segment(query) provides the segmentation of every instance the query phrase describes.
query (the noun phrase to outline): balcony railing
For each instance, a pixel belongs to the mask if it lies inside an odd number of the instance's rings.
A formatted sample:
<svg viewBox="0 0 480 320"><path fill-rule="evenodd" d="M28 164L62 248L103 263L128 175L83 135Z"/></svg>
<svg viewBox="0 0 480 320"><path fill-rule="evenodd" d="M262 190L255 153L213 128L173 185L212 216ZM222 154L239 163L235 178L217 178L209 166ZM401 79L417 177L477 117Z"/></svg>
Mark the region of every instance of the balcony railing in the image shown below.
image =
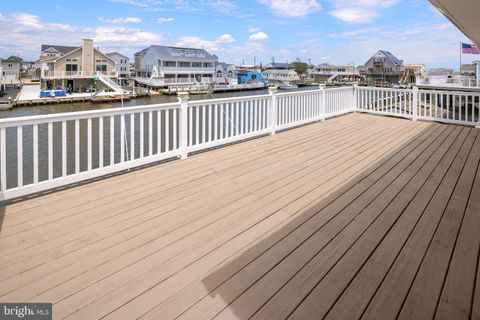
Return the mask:
<svg viewBox="0 0 480 320"><path fill-rule="evenodd" d="M161 74L168 73L179 73L183 74L196 73L214 73L215 71L213 66L211 67L186 67L166 66L162 66L159 70Z"/></svg>
<svg viewBox="0 0 480 320"><path fill-rule="evenodd" d="M179 102L162 104L5 119L0 120L0 201L53 188L155 162L169 158L186 158L190 153L262 135L273 134L278 131L355 111L383 115L476 126L479 122L480 93L420 90L416 89L390 89L363 87L343 87L308 91L278 93L272 88L268 94L253 96L196 101L189 101L186 95L179 94Z"/></svg>
<svg viewBox="0 0 480 320"><path fill-rule="evenodd" d="M116 71L105 72L93 71L52 71L44 70L42 74L42 78L45 79L64 79L87 78L92 78L96 76L96 75L100 73L105 75L109 77L116 77Z"/></svg>

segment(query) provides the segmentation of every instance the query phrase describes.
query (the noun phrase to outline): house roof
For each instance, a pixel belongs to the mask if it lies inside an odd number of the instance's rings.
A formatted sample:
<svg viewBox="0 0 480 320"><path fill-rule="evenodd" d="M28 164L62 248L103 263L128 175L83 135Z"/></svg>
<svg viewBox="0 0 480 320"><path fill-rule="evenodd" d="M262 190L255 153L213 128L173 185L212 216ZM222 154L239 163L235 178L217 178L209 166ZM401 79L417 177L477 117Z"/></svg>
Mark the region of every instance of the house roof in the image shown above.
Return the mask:
<svg viewBox="0 0 480 320"><path fill-rule="evenodd" d="M129 59L128 57L124 55L117 52L109 52L105 54L108 56L112 55L116 55L115 54L125 58L128 59Z"/></svg>
<svg viewBox="0 0 480 320"><path fill-rule="evenodd" d="M17 56L13 56L13 55L5 59L3 59L0 61L7 62L19 62L19 63L23 62L23 59Z"/></svg>
<svg viewBox="0 0 480 320"><path fill-rule="evenodd" d="M181 47L175 47L165 46L155 45L151 45L151 46L145 49L138 52L136 53L139 54L143 53L149 50L152 50L157 56L168 57L177 57L179 56L174 54L175 50L179 50L192 51L200 52L204 54L204 55L205 56L200 58L214 59L218 59L217 55L213 55L208 52L204 49L191 48Z"/></svg>
<svg viewBox="0 0 480 320"><path fill-rule="evenodd" d="M52 45L45 44L41 45L41 52L43 52L51 48L63 55L67 53L77 49L81 47L77 46L66 46Z"/></svg>
<svg viewBox="0 0 480 320"><path fill-rule="evenodd" d="M221 66L225 69L228 69L229 66L230 65L224 62L216 62L215 65L215 67L220 66Z"/></svg>
<svg viewBox="0 0 480 320"><path fill-rule="evenodd" d="M390 52L386 50L379 50L375 55L379 53L380 52L386 57L393 63L397 65L401 65L403 64L403 60L401 60L396 57Z"/></svg>
<svg viewBox="0 0 480 320"><path fill-rule="evenodd" d="M288 63L271 63L266 66L267 69L288 69L290 68L290 64Z"/></svg>

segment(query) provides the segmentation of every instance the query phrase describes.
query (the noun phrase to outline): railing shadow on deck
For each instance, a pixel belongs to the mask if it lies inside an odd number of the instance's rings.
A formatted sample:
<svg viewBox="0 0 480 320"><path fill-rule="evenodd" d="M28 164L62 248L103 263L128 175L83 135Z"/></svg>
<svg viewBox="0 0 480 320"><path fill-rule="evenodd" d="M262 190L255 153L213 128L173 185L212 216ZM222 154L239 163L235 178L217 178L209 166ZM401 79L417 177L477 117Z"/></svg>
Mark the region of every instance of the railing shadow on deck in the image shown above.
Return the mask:
<svg viewBox="0 0 480 320"><path fill-rule="evenodd" d="M408 140L397 146L373 163L367 166L332 190L324 192L320 197L301 210L289 212L283 208L268 215L263 221L276 214L287 214L293 217L287 222L280 226L272 226L270 230L266 229L264 235L251 242L240 254L236 254L227 259L201 280L205 290L203 303L199 309L193 304L184 312L195 317L195 312L206 312L212 317L226 311L231 318L242 319L249 319L269 301L282 287L288 279L293 276L320 252L339 234L363 213L361 210L356 211L351 209L345 210L347 206L361 195L360 183L364 186L378 181L396 167L395 163L405 160L408 155L407 151L415 144L417 149L420 142L437 137L438 131L432 132L434 124L429 124ZM280 281L272 271L281 264L284 271L291 267L288 277ZM250 295L250 299L239 299L240 295L252 289L259 295ZM335 225L336 219L346 219L347 222L332 229L328 226ZM300 245L304 254L290 254ZM312 246L318 246L314 253L307 247ZM379 176L372 181L372 172ZM426 150L429 145L423 144L421 148ZM303 259L305 261L298 265L298 261ZM372 201L379 195L372 196ZM304 255L312 254L308 258ZM202 318L207 316L202 313ZM292 299L298 299L292 295ZM404 156L398 158L400 154Z"/></svg>

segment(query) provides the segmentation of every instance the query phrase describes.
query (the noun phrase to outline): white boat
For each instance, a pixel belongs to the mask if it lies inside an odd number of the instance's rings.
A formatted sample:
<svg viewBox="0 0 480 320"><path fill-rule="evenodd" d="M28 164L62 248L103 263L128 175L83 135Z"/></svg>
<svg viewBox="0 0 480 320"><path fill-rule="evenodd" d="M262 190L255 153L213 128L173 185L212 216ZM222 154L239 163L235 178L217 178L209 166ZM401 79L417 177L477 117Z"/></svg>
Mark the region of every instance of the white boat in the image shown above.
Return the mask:
<svg viewBox="0 0 480 320"><path fill-rule="evenodd" d="M286 90L291 90L296 89L299 87L295 84L293 84L288 82L284 82L278 85L279 89Z"/></svg>

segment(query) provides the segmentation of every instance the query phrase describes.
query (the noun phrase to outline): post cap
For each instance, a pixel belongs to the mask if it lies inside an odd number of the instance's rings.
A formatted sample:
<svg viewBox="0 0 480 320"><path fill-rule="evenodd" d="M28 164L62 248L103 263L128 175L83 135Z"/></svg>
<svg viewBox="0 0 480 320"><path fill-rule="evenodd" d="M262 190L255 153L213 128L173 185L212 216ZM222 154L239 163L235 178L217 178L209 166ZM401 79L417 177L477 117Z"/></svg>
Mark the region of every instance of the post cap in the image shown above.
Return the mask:
<svg viewBox="0 0 480 320"><path fill-rule="evenodd" d="M183 100L184 99L188 99L189 97L189 93L187 92L177 92L177 94L178 98Z"/></svg>
<svg viewBox="0 0 480 320"><path fill-rule="evenodd" d="M272 93L276 93L278 91L278 87L274 86L270 86L272 87L268 87L269 92Z"/></svg>

